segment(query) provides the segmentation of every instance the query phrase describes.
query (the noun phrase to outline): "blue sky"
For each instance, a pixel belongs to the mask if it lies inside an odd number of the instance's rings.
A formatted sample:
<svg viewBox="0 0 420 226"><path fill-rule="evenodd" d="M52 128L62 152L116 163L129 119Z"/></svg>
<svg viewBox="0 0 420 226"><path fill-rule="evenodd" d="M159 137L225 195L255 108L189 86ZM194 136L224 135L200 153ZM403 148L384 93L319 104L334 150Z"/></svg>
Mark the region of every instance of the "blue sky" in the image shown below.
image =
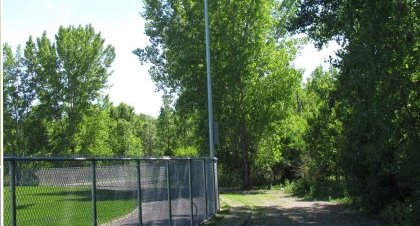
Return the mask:
<svg viewBox="0 0 420 226"><path fill-rule="evenodd" d="M107 92L114 104L124 102L135 107L136 113L144 113L157 117L161 104L161 93L155 92L156 88L147 72L149 66L140 64L136 56L132 52L135 48L147 46L148 39L144 32L144 21L139 14L142 9L142 0L123 0L119 1L111 0L9 0L3 0L3 13L2 42L7 42L15 48L18 44L24 45L30 35L34 37L40 37L44 29L52 40L60 25L80 25L92 24L96 31L100 32L106 43L114 46L116 50L116 57L113 67L114 73L109 79L110 88ZM322 64L326 67L324 61L338 46L333 44L328 48L319 52L310 44L303 48L301 55L293 62L296 67L305 69L305 78L318 65Z"/></svg>

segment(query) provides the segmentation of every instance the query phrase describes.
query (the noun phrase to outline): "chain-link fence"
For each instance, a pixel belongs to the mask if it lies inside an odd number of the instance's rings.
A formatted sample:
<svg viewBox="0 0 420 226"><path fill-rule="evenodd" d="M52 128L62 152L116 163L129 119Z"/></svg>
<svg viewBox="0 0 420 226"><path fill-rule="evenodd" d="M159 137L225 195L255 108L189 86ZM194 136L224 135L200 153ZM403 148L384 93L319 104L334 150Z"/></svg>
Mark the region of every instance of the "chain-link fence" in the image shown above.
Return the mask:
<svg viewBox="0 0 420 226"><path fill-rule="evenodd" d="M211 158L115 158L40 158L4 157L4 179L3 183L4 197L4 225L20 226L31 225L73 225L77 226L90 225L108 225L112 226L123 225L198 225L213 217L219 208L217 176L217 159Z"/></svg>

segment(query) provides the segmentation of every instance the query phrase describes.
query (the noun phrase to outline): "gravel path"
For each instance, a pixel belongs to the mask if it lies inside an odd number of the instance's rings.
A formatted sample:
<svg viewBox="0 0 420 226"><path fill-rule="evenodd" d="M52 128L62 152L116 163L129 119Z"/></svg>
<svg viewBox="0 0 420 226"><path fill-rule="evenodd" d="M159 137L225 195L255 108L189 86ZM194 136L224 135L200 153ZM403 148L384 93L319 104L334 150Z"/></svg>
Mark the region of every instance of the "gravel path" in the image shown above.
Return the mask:
<svg viewBox="0 0 420 226"><path fill-rule="evenodd" d="M222 196L221 201L230 206L229 211L220 221L211 224L221 226L229 225L248 226L299 226L373 226L378 224L375 220L369 219L342 205L330 202L318 201L307 201L291 196L279 191L268 191L270 198L261 198L259 195L253 196L254 201L251 205L248 203L243 203L239 200L232 200ZM247 192L242 195L247 195Z"/></svg>

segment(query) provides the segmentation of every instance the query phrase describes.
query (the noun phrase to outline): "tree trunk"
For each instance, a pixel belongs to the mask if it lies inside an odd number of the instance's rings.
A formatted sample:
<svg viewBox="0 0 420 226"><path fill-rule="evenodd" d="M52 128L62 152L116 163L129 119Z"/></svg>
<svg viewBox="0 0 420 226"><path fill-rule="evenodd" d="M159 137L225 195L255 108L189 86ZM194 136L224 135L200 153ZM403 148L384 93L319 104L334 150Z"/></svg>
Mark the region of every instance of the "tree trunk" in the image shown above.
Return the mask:
<svg viewBox="0 0 420 226"><path fill-rule="evenodd" d="M240 131L241 145L242 152L243 168L243 188L245 189L249 189L250 187L249 167L248 162L248 144L246 134L246 129L244 124Z"/></svg>

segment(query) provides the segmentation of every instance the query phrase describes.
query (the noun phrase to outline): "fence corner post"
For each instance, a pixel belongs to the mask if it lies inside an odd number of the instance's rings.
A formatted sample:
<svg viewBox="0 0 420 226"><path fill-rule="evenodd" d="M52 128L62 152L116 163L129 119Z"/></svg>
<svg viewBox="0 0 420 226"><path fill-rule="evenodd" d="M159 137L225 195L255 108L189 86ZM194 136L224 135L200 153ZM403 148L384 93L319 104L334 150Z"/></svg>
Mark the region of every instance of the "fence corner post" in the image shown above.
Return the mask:
<svg viewBox="0 0 420 226"><path fill-rule="evenodd" d="M207 180L206 163L206 159L203 159L203 175L204 185L205 201L205 210L206 214L205 215L205 219L208 219L208 197Z"/></svg>
<svg viewBox="0 0 420 226"><path fill-rule="evenodd" d="M136 160L137 164L137 182L138 190L137 188L138 205L138 225L141 226L142 226L142 207L141 190L141 179L140 164L140 160L138 159Z"/></svg>
<svg viewBox="0 0 420 226"><path fill-rule="evenodd" d="M194 212L193 204L192 187L192 170L191 168L192 162L191 158L188 158L188 162L189 180L189 184L190 206L190 225L192 226L194 225L194 221L193 217L194 215L193 210Z"/></svg>
<svg viewBox="0 0 420 226"><path fill-rule="evenodd" d="M221 207L220 209L220 198L219 187L218 172L218 159L215 159L216 164L215 165L216 168L215 173L216 177L215 178L216 182L217 196L217 211L220 211Z"/></svg>
<svg viewBox="0 0 420 226"><path fill-rule="evenodd" d="M217 169L215 165L216 165L216 162L214 157L212 160L212 166L213 176L212 180L213 178L213 183L214 203L215 213L213 214L216 214L218 210L218 194L216 181L217 173L216 169Z"/></svg>
<svg viewBox="0 0 420 226"><path fill-rule="evenodd" d="M96 184L96 160L94 159L93 158L91 163L92 171L92 211L93 217L92 215L93 225L96 226L97 226L97 214L96 189L97 185Z"/></svg>
<svg viewBox="0 0 420 226"><path fill-rule="evenodd" d="M169 220L168 218L169 224L169 226L172 226L172 216L171 199L171 191L170 174L170 170L169 159L167 159L166 162L166 167L167 185L168 206Z"/></svg>

